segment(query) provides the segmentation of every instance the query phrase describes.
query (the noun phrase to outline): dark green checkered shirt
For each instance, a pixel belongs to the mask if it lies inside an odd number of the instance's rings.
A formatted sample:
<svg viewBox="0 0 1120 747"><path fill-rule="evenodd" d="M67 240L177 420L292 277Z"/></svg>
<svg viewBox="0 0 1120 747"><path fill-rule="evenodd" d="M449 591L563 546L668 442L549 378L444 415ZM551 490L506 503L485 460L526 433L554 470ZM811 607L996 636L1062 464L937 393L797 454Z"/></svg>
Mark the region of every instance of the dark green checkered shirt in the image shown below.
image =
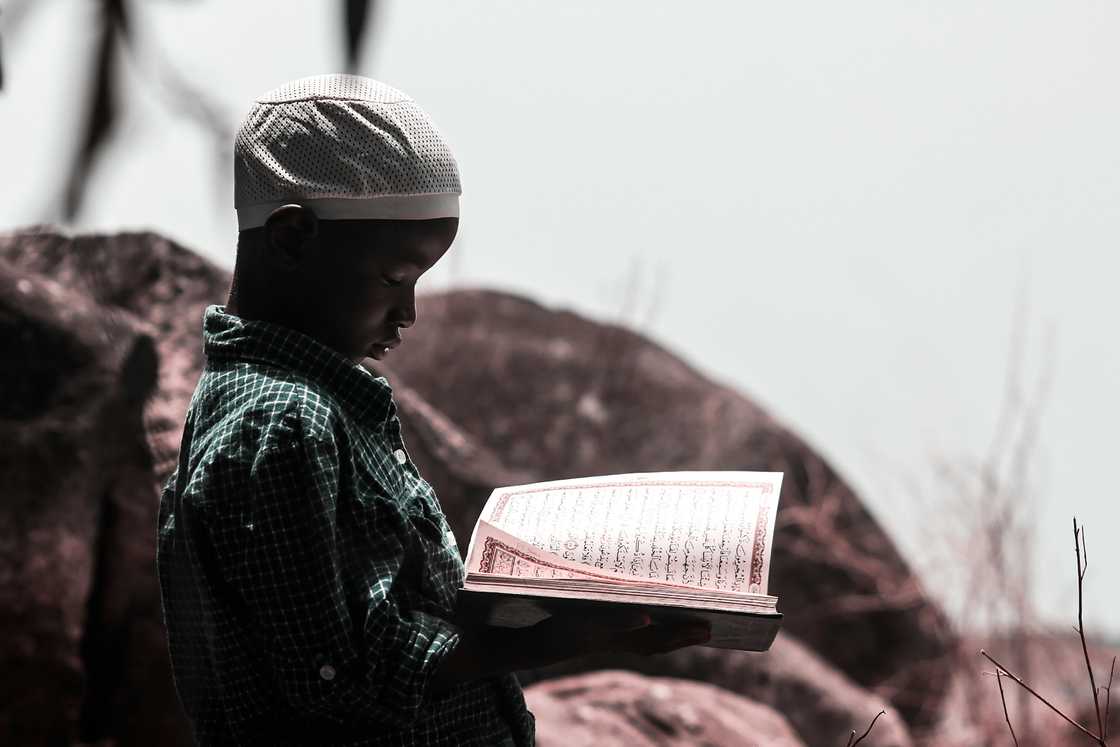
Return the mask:
<svg viewBox="0 0 1120 747"><path fill-rule="evenodd" d="M514 675L476 681L433 696L426 687L434 670L460 639L448 622L465 571L437 497L407 456L390 383L308 336L275 324L245 320L210 305L202 321L206 364L187 414L178 465L161 493L157 561L164 617L177 690L200 745L524 745L533 743L533 721Z"/></svg>

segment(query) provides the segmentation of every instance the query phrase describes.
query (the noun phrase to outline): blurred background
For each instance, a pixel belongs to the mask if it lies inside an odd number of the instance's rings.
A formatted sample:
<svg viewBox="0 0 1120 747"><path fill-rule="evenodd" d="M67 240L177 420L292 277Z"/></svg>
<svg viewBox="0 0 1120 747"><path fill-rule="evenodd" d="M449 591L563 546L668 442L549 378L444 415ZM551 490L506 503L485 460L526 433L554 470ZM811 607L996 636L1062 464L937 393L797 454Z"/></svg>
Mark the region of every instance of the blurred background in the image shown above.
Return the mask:
<svg viewBox="0 0 1120 747"><path fill-rule="evenodd" d="M419 282L421 292L488 289L633 330L764 409L811 445L857 494L958 632L982 637L1024 628L1068 631L1078 612L1071 516L1086 526L1090 564L1084 583L1086 629L1104 641L1120 639L1120 542L1120 496L1111 479L1120 406L1120 350L1115 343L1120 263L1120 98L1114 95L1120 6L1104 2L792 4L461 0L350 2L8 0L0 3L0 232L48 224L79 234L154 231L228 271L232 270L237 227L232 204L232 134L255 96L295 77L347 70L382 80L414 96L444 131L460 164L464 189L460 233L450 253Z"/></svg>

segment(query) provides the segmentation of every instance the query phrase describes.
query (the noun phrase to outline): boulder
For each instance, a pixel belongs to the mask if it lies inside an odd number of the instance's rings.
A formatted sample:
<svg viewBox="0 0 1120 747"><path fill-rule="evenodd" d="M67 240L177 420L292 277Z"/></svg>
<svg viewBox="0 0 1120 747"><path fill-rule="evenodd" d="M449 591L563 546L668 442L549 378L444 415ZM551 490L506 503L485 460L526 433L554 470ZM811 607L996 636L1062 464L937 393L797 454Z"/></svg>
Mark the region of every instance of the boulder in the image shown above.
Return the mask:
<svg viewBox="0 0 1120 747"><path fill-rule="evenodd" d="M794 734L784 718L772 709L706 684L663 678L647 677L626 671L603 671L567 677L538 684L525 690L526 701L537 718L537 744L541 747L663 747L693 745L716 747L800 747L805 743Z"/></svg>
<svg viewBox="0 0 1120 747"><path fill-rule="evenodd" d="M175 468L185 413L204 362L201 341L203 311L208 304L225 302L230 284L230 273L171 240L150 232L135 233L68 235L50 227L38 227L0 235L0 258L9 260L23 270L51 277L62 285L83 294L99 307L129 314L148 323L153 330L159 358L159 380L157 390L145 407L144 426L157 481L161 485Z"/></svg>
<svg viewBox="0 0 1120 747"><path fill-rule="evenodd" d="M821 456L745 396L706 377L660 345L623 327L599 322L503 293L477 289L425 295L418 301L417 324L404 333L404 343L380 364L391 382L402 381L478 443L497 453L510 468L531 471L545 480L637 471L739 469L783 471L785 475L773 548L769 590L779 597L785 627L855 681L886 696L912 724L930 723L947 688L950 670L945 659L952 638L945 618L874 517ZM482 504L456 510L478 514Z"/></svg>
<svg viewBox="0 0 1120 747"><path fill-rule="evenodd" d="M75 589L91 612L80 632L89 656L75 663L87 683L81 693L81 733L86 741L110 737L118 745L190 745L189 729L175 697L155 573L155 531L159 489L175 467L185 412L202 367L201 328L204 305L223 302L230 281L227 272L171 241L151 233L71 236L46 226L0 235L0 257L28 278L49 277L67 298L56 299L59 307L85 310L51 321L52 334L65 334L82 325L90 327L89 338L111 333L113 323L142 328L152 364L150 387L136 405L135 417L112 417L113 437L83 436L91 443L129 445L129 459L109 458L90 448L89 464L79 465L72 450L31 471L80 475L87 472L112 487L96 488L103 504L100 516L69 514L97 539L97 557L82 556L77 573L99 578L100 582ZM65 489L42 494L44 506L66 507L77 497ZM21 358L25 365L43 361L44 370L64 371L69 367L32 353ZM66 420L76 423L98 409L95 401L84 401ZM12 368L20 376L31 379L40 374L31 366ZM7 293L2 297L16 302L17 314L25 314L31 307Z"/></svg>
<svg viewBox="0 0 1120 747"><path fill-rule="evenodd" d="M149 744L167 729L167 713L134 714L127 709L148 695L162 705L172 696L169 668L161 668L157 621L136 615L137 608L155 592L154 553L143 538L154 530L154 517L147 510L154 498L151 463L142 435L143 405L155 389L157 362L153 329L126 314L102 307L80 291L0 260L0 390L5 393L0 405L0 470L4 487L0 515L0 669L0 743L27 745L65 744L133 730ZM145 736L141 725L147 720L161 723ZM142 656L128 656L141 640Z"/></svg>
<svg viewBox="0 0 1120 747"><path fill-rule="evenodd" d="M519 673L522 683L527 686L559 677L605 669L624 669L651 676L704 682L768 707L783 715L800 739L810 745L843 745L853 729L861 735L881 709L885 712L861 744L867 747L909 747L912 743L908 728L896 710L881 697L863 689L787 633L779 633L770 651L764 653L731 651L701 647L690 647L661 655L649 656L606 654L584 657L537 670Z"/></svg>

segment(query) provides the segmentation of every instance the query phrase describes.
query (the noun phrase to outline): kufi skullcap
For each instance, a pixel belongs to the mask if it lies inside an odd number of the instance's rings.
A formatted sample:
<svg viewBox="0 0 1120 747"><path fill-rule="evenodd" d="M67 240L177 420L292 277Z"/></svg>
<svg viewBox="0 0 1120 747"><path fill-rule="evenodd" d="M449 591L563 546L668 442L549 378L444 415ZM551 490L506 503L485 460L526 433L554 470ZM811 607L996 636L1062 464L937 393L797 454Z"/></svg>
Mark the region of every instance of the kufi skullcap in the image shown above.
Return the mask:
<svg viewBox="0 0 1120 747"><path fill-rule="evenodd" d="M324 219L423 219L458 216L461 187L457 163L440 131L411 97L388 85L362 76L335 74L308 77L292 81L258 97L238 131L235 143L235 205L240 230L262 226L273 209L292 202L305 206Z"/></svg>

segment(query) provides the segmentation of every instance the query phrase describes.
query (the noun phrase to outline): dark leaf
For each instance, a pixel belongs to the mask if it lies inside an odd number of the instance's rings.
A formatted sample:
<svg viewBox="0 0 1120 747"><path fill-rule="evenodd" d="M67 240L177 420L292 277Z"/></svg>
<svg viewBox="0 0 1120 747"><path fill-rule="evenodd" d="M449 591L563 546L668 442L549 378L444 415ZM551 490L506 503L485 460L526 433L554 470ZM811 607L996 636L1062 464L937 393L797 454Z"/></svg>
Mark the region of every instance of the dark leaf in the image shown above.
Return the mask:
<svg viewBox="0 0 1120 747"><path fill-rule="evenodd" d="M372 9L372 0L343 0L345 13L346 71L352 73L356 72L363 40L368 24L368 18Z"/></svg>
<svg viewBox="0 0 1120 747"><path fill-rule="evenodd" d="M66 183L63 199L63 218L71 222L79 213L93 163L105 142L115 120L117 107L116 70L121 41L127 37L128 22L124 0L102 0L100 26L98 33L95 55L92 92L80 148L71 167Z"/></svg>
<svg viewBox="0 0 1120 747"><path fill-rule="evenodd" d="M116 27L122 37L127 38L129 35L130 29L128 21L127 4L125 0L103 0L104 15L106 23Z"/></svg>

